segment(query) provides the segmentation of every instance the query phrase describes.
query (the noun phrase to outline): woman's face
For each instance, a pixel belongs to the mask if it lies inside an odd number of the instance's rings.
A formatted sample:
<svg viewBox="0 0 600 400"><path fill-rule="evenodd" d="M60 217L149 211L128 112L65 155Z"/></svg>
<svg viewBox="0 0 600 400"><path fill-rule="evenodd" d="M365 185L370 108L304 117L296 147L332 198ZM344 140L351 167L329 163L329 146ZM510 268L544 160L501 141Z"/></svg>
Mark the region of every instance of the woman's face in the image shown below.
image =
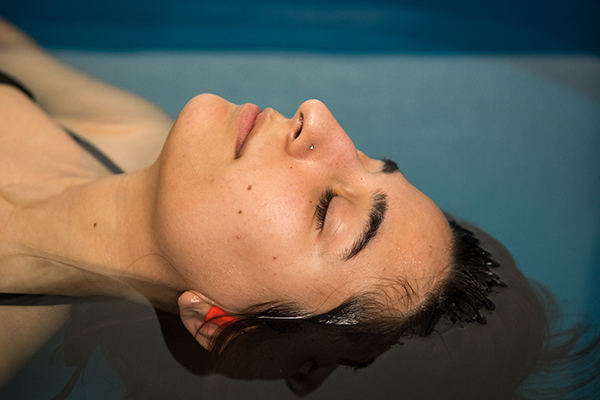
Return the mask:
<svg viewBox="0 0 600 400"><path fill-rule="evenodd" d="M190 289L198 291L229 312L241 312L252 306L269 302L291 301L312 312L323 312L336 307L350 297L383 288L392 292L398 279L407 280L418 294L427 290L432 281L448 263L450 229L444 216L436 205L407 181L400 172L384 171L384 162L372 159L357 150L350 139L323 103L313 100L303 103L291 120L271 109L260 110L253 104L238 106L212 95L199 95L188 103L173 126L157 165L160 171L155 219L158 243L164 256L173 264Z"/></svg>

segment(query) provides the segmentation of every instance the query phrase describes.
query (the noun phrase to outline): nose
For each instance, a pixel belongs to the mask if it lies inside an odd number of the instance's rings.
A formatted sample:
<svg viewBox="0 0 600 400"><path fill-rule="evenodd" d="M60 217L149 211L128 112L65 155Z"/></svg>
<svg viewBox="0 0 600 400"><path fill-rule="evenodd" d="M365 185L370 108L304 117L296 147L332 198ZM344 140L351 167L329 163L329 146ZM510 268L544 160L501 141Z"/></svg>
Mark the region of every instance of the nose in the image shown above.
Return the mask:
<svg viewBox="0 0 600 400"><path fill-rule="evenodd" d="M335 163L342 162L346 163L352 160L358 160L358 152L352 141L334 117L328 108L320 100L309 100L301 104L294 118L296 125L288 140L287 151L292 157L300 159L325 159Z"/></svg>

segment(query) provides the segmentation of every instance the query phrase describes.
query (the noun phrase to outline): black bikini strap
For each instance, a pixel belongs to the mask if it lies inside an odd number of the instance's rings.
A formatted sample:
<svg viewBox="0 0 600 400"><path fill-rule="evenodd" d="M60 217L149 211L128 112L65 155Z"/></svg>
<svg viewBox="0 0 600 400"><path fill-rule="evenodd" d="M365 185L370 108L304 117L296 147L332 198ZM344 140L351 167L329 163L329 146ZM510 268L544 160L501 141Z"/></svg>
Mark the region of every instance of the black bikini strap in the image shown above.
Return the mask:
<svg viewBox="0 0 600 400"><path fill-rule="evenodd" d="M112 174L122 174L124 171L100 150L88 141L65 128L66 133L70 136L86 151L95 158L109 170ZM20 83L13 78L0 71L0 84L7 84L15 87L19 89L33 101L35 101L33 94Z"/></svg>
<svg viewBox="0 0 600 400"><path fill-rule="evenodd" d="M19 82L13 78L0 71L0 84L7 84L15 87L19 89L31 99L31 100L35 101L35 99L32 93L27 89Z"/></svg>
<svg viewBox="0 0 600 400"><path fill-rule="evenodd" d="M88 141L65 128L63 128L69 136L70 136L86 151L102 164L111 172L114 174L121 174L125 172L116 164L101 151L96 147Z"/></svg>

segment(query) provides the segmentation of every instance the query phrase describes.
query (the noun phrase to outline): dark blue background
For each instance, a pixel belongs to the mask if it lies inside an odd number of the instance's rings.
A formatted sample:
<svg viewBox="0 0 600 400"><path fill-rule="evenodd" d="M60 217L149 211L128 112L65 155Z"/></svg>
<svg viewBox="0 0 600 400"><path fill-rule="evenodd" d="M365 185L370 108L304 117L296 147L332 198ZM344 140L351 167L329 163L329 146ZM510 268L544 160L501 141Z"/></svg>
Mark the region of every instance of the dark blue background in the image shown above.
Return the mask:
<svg viewBox="0 0 600 400"><path fill-rule="evenodd" d="M493 1L471 0L404 0L400 1L372 0L260 0L252 1L230 0L217 1L171 0L102 0L93 2L78 0L6 0L0 3L0 14L13 21L30 33L45 47L115 50L152 49L299 50L335 52L373 52L453 54L486 53L492 54L549 53L585 53L600 54L600 0L513 0Z"/></svg>

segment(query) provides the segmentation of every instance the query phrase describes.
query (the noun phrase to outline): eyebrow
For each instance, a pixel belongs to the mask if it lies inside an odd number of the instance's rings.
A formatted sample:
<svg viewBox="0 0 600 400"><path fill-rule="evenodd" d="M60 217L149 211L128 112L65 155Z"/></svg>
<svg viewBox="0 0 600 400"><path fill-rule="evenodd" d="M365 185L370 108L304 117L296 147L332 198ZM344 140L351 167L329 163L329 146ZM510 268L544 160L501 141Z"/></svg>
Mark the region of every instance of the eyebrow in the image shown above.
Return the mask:
<svg viewBox="0 0 600 400"><path fill-rule="evenodd" d="M369 219L363 231L355 242L345 254L342 259L346 262L360 253L377 234L380 226L384 220L386 212L388 208L387 195L379 189L373 196L373 200L369 214Z"/></svg>

